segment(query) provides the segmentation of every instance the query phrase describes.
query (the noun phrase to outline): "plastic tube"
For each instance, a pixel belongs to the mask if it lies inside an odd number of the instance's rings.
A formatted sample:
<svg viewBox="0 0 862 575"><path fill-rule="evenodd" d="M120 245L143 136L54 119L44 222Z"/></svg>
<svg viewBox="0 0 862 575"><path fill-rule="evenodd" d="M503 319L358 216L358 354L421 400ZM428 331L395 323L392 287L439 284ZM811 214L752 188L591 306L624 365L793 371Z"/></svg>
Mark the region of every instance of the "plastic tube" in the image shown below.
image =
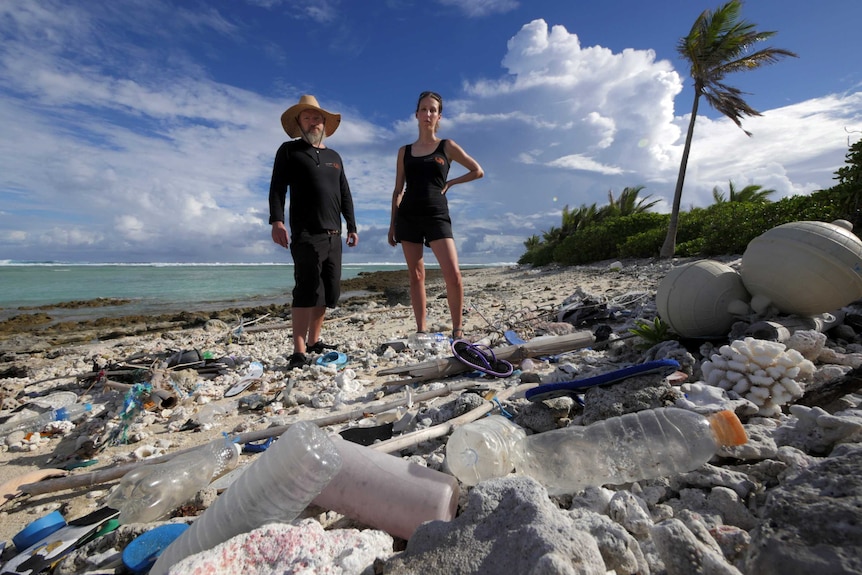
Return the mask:
<svg viewBox="0 0 862 575"><path fill-rule="evenodd" d="M401 458L333 436L332 440L343 461L342 469L311 503L335 511L367 525L404 539L409 539L418 526L426 521L437 520L449 521L455 516L459 495L458 483L452 476Z"/></svg>

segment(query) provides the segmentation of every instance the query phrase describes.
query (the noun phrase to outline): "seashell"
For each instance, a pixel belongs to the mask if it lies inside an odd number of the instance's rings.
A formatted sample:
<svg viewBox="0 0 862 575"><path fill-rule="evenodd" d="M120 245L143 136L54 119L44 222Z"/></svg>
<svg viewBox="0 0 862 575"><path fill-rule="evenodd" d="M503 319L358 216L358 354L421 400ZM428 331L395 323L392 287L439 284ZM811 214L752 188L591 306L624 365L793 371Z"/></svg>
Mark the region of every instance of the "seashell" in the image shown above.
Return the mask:
<svg viewBox="0 0 862 575"><path fill-rule="evenodd" d="M157 448L155 446L147 444L148 445L143 445L135 449L133 452L134 457L138 460L142 460L153 457L159 455Z"/></svg>

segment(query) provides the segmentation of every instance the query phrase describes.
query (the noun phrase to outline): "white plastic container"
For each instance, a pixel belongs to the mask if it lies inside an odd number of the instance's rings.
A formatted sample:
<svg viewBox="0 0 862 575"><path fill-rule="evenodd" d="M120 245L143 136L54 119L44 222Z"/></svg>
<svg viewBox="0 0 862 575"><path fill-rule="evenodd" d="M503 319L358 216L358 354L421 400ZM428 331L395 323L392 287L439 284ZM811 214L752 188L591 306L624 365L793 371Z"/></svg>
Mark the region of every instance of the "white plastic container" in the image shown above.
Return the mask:
<svg viewBox="0 0 862 575"><path fill-rule="evenodd" d="M269 522L291 522L302 512L339 471L342 463L340 455L327 435L311 422L297 422L289 427L278 440L238 477L234 483L176 540L160 555L150 572L151 575L164 575L174 564L191 555L211 548L239 534L248 532Z"/></svg>
<svg viewBox="0 0 862 575"><path fill-rule="evenodd" d="M450 521L455 516L459 495L458 483L451 475L437 471L395 456L333 436L332 440L343 461L340 471L311 503L335 511L371 527L376 528L403 539L409 539L418 526L427 521L436 520Z"/></svg>
<svg viewBox="0 0 862 575"><path fill-rule="evenodd" d="M532 435L517 444L514 456L516 472L530 476L543 484L551 495L575 493L589 486L616 484L666 476L694 470L710 460L720 446L740 445L747 442L747 436L739 420L732 411L722 411L707 417L684 409L670 407L642 411L608 419L586 426L573 426Z"/></svg>
<svg viewBox="0 0 862 575"><path fill-rule="evenodd" d="M465 485L473 486L485 480L504 476L510 473L515 467L512 454L517 442L525 438L525 430L501 415L492 415L463 425L453 431L446 445L446 462L451 472Z"/></svg>
<svg viewBox="0 0 862 575"><path fill-rule="evenodd" d="M192 498L200 490L206 487L213 479L234 468L237 464L240 450L238 445L222 437L191 451L179 455L165 462L146 465L139 467L125 475L116 490L112 492L107 501L108 506L121 511L118 519L121 524L153 522L162 518L174 509Z"/></svg>

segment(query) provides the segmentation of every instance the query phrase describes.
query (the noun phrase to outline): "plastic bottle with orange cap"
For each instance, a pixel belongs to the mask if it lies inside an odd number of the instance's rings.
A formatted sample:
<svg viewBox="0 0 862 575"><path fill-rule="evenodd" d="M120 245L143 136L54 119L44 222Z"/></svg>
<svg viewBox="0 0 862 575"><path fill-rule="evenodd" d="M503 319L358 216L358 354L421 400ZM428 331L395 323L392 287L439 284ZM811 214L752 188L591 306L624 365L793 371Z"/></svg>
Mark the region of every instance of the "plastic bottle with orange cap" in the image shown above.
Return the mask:
<svg viewBox="0 0 862 575"><path fill-rule="evenodd" d="M587 426L575 426L529 435L513 422L497 414L456 428L447 444L446 457L450 471L466 484L474 485L484 480L509 474L514 468L516 473L531 476L545 486L551 495L575 493L589 486L614 485L671 475L694 470L710 460L721 447L747 443L747 434L734 412L725 410L706 416L681 408L667 407L641 411L607 419Z"/></svg>

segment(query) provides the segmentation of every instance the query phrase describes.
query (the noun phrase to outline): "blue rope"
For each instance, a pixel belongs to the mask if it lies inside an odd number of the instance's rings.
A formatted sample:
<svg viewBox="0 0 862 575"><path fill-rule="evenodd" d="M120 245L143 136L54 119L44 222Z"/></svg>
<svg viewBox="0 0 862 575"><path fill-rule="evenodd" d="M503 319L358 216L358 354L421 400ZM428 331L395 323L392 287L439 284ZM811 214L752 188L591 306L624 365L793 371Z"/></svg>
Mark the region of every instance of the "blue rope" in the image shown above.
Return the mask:
<svg viewBox="0 0 862 575"><path fill-rule="evenodd" d="M514 419L514 416L504 408L499 400L495 395L492 399L493 402L496 403L502 415L509 419Z"/></svg>

